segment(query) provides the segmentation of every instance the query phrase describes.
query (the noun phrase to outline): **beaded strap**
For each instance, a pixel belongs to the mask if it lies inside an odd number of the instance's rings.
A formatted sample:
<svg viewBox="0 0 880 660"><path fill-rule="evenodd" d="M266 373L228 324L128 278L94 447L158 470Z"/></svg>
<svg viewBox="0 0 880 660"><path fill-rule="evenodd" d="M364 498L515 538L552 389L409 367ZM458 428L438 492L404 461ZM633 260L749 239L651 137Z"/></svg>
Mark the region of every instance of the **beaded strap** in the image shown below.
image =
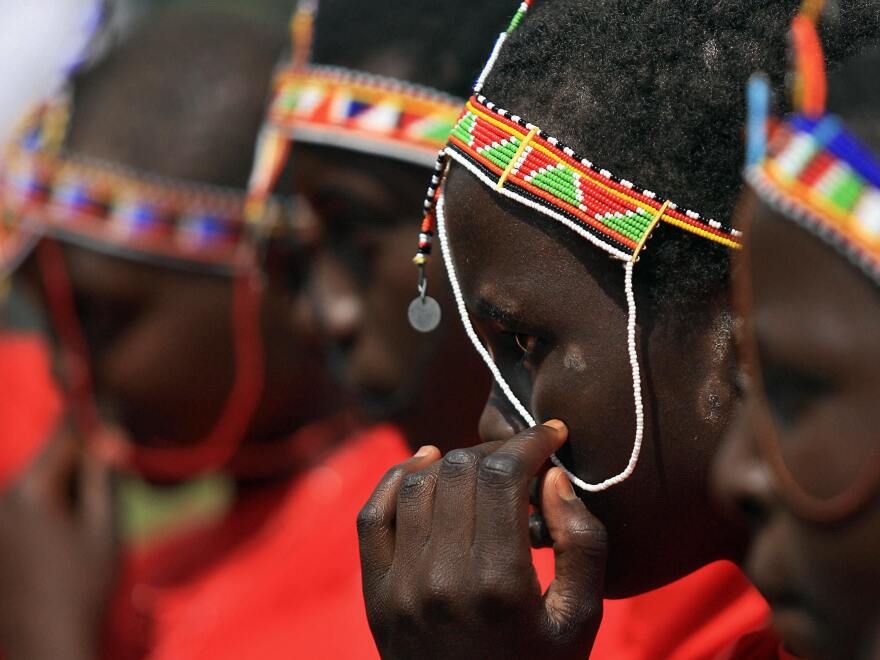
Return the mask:
<svg viewBox="0 0 880 660"><path fill-rule="evenodd" d="M428 166L434 161L438 149L446 143L447 137L459 114L462 102L442 92L392 79L336 67L310 65L284 70L276 77L274 94L268 117L269 123L301 143L322 144Z"/></svg>
<svg viewBox="0 0 880 660"><path fill-rule="evenodd" d="M834 246L880 285L880 161L833 117L826 115L819 119L796 115L778 125L770 144L767 157L747 170L747 179L762 199L791 219Z"/></svg>

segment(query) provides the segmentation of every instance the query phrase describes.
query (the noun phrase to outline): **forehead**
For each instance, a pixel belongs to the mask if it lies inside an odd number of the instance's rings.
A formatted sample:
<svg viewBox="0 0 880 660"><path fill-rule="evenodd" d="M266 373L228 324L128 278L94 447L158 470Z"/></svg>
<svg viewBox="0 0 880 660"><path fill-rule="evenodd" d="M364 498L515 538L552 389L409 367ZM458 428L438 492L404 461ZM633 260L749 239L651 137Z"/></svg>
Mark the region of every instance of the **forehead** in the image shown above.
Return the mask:
<svg viewBox="0 0 880 660"><path fill-rule="evenodd" d="M752 218L747 247L755 325L763 341L781 345L818 344L843 351L854 346L871 355L880 356L880 290L833 248L762 203L758 203Z"/></svg>
<svg viewBox="0 0 880 660"><path fill-rule="evenodd" d="M533 300L538 308L548 303L558 304L562 302L579 307L598 296L617 299L623 292L623 271L621 265L565 227L517 203L497 195L459 167L453 165L446 186L446 215L450 242L463 289L471 304L476 304L478 298L495 298L505 294L525 304Z"/></svg>

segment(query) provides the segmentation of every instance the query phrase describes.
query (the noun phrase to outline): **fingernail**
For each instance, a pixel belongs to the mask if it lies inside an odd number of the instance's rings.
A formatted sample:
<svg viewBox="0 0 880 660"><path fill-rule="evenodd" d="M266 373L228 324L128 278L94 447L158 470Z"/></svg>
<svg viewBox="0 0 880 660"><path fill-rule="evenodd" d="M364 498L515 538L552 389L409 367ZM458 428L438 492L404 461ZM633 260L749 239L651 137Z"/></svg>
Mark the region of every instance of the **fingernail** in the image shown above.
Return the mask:
<svg viewBox="0 0 880 660"><path fill-rule="evenodd" d="M556 419L552 419L547 421L542 424L558 431L562 431L566 429L565 423L560 420Z"/></svg>
<svg viewBox="0 0 880 660"><path fill-rule="evenodd" d="M429 445L427 446L423 446L415 453L414 457L426 457L432 453L433 447Z"/></svg>
<svg viewBox="0 0 880 660"><path fill-rule="evenodd" d="M565 474L560 472L556 479L556 489L558 494L563 500L570 501L576 500L577 496L570 481Z"/></svg>

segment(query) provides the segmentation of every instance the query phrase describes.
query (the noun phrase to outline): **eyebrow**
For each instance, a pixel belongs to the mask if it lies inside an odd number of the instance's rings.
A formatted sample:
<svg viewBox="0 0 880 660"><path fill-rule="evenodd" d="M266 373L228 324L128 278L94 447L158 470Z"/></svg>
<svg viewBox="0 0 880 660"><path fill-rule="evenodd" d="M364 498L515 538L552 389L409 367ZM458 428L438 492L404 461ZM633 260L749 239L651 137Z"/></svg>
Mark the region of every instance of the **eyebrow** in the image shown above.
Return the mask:
<svg viewBox="0 0 880 660"><path fill-rule="evenodd" d="M496 321L505 325L510 325L514 326L523 324L522 319L515 313L509 310L494 304L481 297L477 299L474 308L474 313L477 318L488 320Z"/></svg>

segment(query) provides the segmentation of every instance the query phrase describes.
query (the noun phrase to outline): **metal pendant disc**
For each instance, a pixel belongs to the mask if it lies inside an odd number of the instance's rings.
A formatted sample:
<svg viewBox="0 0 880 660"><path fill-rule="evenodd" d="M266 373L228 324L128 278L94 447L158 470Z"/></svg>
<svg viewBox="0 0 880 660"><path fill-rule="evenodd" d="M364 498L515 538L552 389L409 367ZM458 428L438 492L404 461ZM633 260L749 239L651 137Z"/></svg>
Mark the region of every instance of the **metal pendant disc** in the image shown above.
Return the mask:
<svg viewBox="0 0 880 660"><path fill-rule="evenodd" d="M438 302L433 298L429 296L425 296L424 298L418 297L413 300L408 309L408 318L411 325L414 329L425 334L431 332L437 328L441 319L441 309Z"/></svg>

